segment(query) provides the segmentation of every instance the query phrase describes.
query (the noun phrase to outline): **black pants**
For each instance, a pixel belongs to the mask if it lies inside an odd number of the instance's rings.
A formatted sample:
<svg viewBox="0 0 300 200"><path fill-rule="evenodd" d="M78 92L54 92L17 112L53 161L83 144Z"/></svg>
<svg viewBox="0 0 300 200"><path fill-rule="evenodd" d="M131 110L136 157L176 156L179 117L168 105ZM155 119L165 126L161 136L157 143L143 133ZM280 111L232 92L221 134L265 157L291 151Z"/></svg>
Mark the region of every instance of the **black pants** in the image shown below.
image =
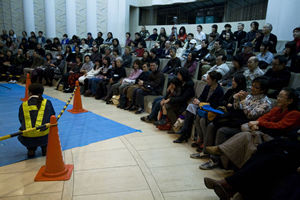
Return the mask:
<svg viewBox="0 0 300 200"><path fill-rule="evenodd" d="M106 96L107 94L107 89L106 87L109 82L109 80L101 80L98 84L95 98L98 99L100 99Z"/></svg>
<svg viewBox="0 0 300 200"><path fill-rule="evenodd" d="M293 142L288 139L278 138L262 144L258 146L257 152L248 160L242 168L231 176L227 177L226 180L233 189L241 194L245 200L250 199L270 199L279 183L280 183L285 179L296 172L297 169L300 165L300 161L299 157L300 153L300 142Z"/></svg>
<svg viewBox="0 0 300 200"><path fill-rule="evenodd" d="M192 126L193 124L195 115L192 113L186 110L186 113L183 127L181 128L181 132L184 133L186 133L188 137L188 139L191 135Z"/></svg>

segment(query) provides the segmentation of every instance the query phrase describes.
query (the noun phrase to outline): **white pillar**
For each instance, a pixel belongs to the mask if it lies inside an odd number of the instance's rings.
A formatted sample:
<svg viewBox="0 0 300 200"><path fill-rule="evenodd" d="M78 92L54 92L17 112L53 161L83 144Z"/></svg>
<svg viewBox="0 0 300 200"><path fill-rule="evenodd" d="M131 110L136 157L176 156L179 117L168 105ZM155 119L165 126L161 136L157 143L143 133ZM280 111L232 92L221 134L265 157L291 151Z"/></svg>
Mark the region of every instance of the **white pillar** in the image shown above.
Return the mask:
<svg viewBox="0 0 300 200"><path fill-rule="evenodd" d="M118 33L118 25L119 7L117 5L119 4L119 0L108 0L107 9L107 32L112 32L114 38L117 37ZM105 40L107 36L105 34L104 38Z"/></svg>
<svg viewBox="0 0 300 200"><path fill-rule="evenodd" d="M70 38L74 35L76 35L76 5L75 0L66 0L66 32L69 38Z"/></svg>
<svg viewBox="0 0 300 200"><path fill-rule="evenodd" d="M130 14L129 6L126 1L121 0L120 2L119 0L118 14L119 12L118 21L118 35L114 36L117 37L119 39L120 43L120 44L124 45L125 44L125 40L126 36L125 33L129 31L129 12Z"/></svg>
<svg viewBox="0 0 300 200"><path fill-rule="evenodd" d="M34 14L34 7L33 0L23 0L23 7L24 21L25 31L27 32L28 36L30 36L30 32L33 31L35 31Z"/></svg>
<svg viewBox="0 0 300 200"><path fill-rule="evenodd" d="M94 39L95 38L97 37L97 1L95 0L88 0L87 2L86 0L87 9L86 14L87 12L87 32L91 32Z"/></svg>
<svg viewBox="0 0 300 200"><path fill-rule="evenodd" d="M46 0L48 1L44 1L45 9L45 19L46 33L46 37L52 38L56 37L56 32L55 15L55 1L53 0Z"/></svg>

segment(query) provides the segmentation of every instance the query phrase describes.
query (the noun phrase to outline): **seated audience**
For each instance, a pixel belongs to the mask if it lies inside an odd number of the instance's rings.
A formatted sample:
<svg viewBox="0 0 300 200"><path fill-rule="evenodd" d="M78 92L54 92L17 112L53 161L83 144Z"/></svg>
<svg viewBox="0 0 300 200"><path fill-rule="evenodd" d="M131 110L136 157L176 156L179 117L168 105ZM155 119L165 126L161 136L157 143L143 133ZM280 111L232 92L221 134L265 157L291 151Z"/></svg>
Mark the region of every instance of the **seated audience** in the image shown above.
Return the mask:
<svg viewBox="0 0 300 200"><path fill-rule="evenodd" d="M96 60L101 60L102 58L102 54L100 53L97 45L95 45L92 47L91 54L91 59L94 64Z"/></svg>
<svg viewBox="0 0 300 200"><path fill-rule="evenodd" d="M269 51L272 53L277 53L276 49L277 41L277 36L271 33L272 29L272 25L270 23L266 23L263 27L262 31L263 35L258 38L257 37L257 42L255 46L255 51L258 52L259 52L259 49L263 41L269 41L270 46L269 47Z"/></svg>
<svg viewBox="0 0 300 200"><path fill-rule="evenodd" d="M258 58L255 56L253 56L249 58L248 63L248 69L242 74L245 76L247 84L247 89L250 90L252 86L251 85L253 81L256 77L264 75L264 72L258 67L259 62Z"/></svg>
<svg viewBox="0 0 300 200"><path fill-rule="evenodd" d="M228 32L228 34L227 32L224 40L222 40L222 47L227 53L227 60L231 61L233 57L234 51L235 53L236 44L233 38L233 35Z"/></svg>
<svg viewBox="0 0 300 200"><path fill-rule="evenodd" d="M196 55L197 55L197 59L200 60L204 59L208 54L209 53L208 44L208 40L203 40L201 45L201 49L199 50L198 51Z"/></svg>
<svg viewBox="0 0 300 200"><path fill-rule="evenodd" d="M225 114L225 116L216 117L213 122L208 125L204 142L204 154L208 154L206 146L220 145L233 136L241 131L241 125L250 121L251 120L255 120L262 116L270 111L271 107L271 103L266 95L268 91L268 82L267 78L261 76L254 79L252 85L251 90L251 94L243 90L240 91L233 96L234 100L233 105L234 110ZM200 165L199 168L205 170L216 168L220 162L220 156L216 155L210 155L210 160L207 162Z"/></svg>
<svg viewBox="0 0 300 200"><path fill-rule="evenodd" d="M152 34L145 40L153 41L157 41L158 39L157 29L155 27L153 30L153 34Z"/></svg>
<svg viewBox="0 0 300 200"><path fill-rule="evenodd" d="M79 46L80 48L80 53L84 54L88 52L89 51L89 47L86 43L86 40L85 39L81 39L81 45Z"/></svg>
<svg viewBox="0 0 300 200"><path fill-rule="evenodd" d="M146 51L148 50L144 51L143 56L141 60L142 61L142 65L145 63L149 63L150 61L150 55L148 51Z"/></svg>
<svg viewBox="0 0 300 200"><path fill-rule="evenodd" d="M33 62L31 66L27 68L24 68L23 70L25 78L28 72L29 73L30 73L31 76L32 71L38 67L42 67L44 64L44 60L42 56L41 57L37 51L34 51L33 54Z"/></svg>
<svg viewBox="0 0 300 200"><path fill-rule="evenodd" d="M139 42L138 44L138 48L134 50L136 51L133 53L132 52L132 56L137 57L143 57L143 54L145 50L144 50L143 46L143 42Z"/></svg>
<svg viewBox="0 0 300 200"><path fill-rule="evenodd" d="M55 51L57 51L57 46L61 46L59 39L56 37L53 39L52 49L50 50Z"/></svg>
<svg viewBox="0 0 300 200"><path fill-rule="evenodd" d="M51 67L55 67L54 63L55 61L51 53L47 53L46 56L46 58L43 65L42 66L38 66L33 70L32 75L32 81L33 83L37 82L37 79L39 79L39 83L43 84L42 83L42 80L44 76L44 73L46 69L46 73L45 73L46 75L48 71L51 71ZM46 83L48 85L50 84L47 78ZM52 82L51 83L52 85Z"/></svg>
<svg viewBox="0 0 300 200"><path fill-rule="evenodd" d="M238 23L237 30L238 28L238 30L234 32L234 39L237 43L237 48L240 48L241 44L242 44L241 41L246 38L246 34L247 34L244 30L244 24L242 23Z"/></svg>
<svg viewBox="0 0 300 200"><path fill-rule="evenodd" d="M197 65L196 57L196 53L192 52L190 52L187 57L187 59L184 65L183 66L183 67L188 69L189 72L191 77L193 77L196 71Z"/></svg>
<svg viewBox="0 0 300 200"><path fill-rule="evenodd" d="M160 65L160 61L157 55L157 49L156 48L152 48L150 51L150 62L148 63L155 62L156 62L159 67Z"/></svg>
<svg viewBox="0 0 300 200"><path fill-rule="evenodd" d="M269 42L267 41L264 42L263 41L260 47L260 51L261 53L257 55L257 57L259 60L259 66L261 69L265 69L269 66L270 66L274 58L273 54L269 51Z"/></svg>
<svg viewBox="0 0 300 200"><path fill-rule="evenodd" d="M182 58L185 59L186 59L188 55L190 52L195 52L196 54L198 50L196 49L197 41L195 39L191 39L189 42L189 45L187 45L188 49L186 49L182 55Z"/></svg>
<svg viewBox="0 0 300 200"><path fill-rule="evenodd" d="M187 38L186 30L184 26L181 26L179 30L178 39L180 41L184 43Z"/></svg>
<svg viewBox="0 0 300 200"><path fill-rule="evenodd" d="M38 32L37 43L41 44L45 44L46 40L44 36L43 38L43 32L41 31Z"/></svg>
<svg viewBox="0 0 300 200"><path fill-rule="evenodd" d="M227 64L226 65L226 61L227 57L225 55L221 55L217 57L216 61L216 65L209 69L206 74L203 75L201 80L204 81L208 80L207 79L208 74L213 71L219 72L222 76L222 77L226 75L229 71L230 70ZM218 78L218 80L221 80L221 78Z"/></svg>
<svg viewBox="0 0 300 200"><path fill-rule="evenodd" d="M286 66L290 72L299 73L300 71L300 66L297 67L297 63L299 66L299 56L297 56L297 46L296 42L292 41L288 42L285 45L284 55L287 60L287 62Z"/></svg>
<svg viewBox="0 0 300 200"><path fill-rule="evenodd" d="M145 29L147 28L143 25L141 28L141 31L139 32L142 39L143 37L144 40L150 36L150 34L148 30Z"/></svg>
<svg viewBox="0 0 300 200"><path fill-rule="evenodd" d="M215 35L215 38L213 39L219 39L220 34L218 32L218 25L214 24L210 27L212 28L212 32L208 35L213 35L211 34Z"/></svg>
<svg viewBox="0 0 300 200"><path fill-rule="evenodd" d="M219 82L220 85L223 86L231 87L231 84L233 76L240 74L244 75L243 74L245 70L243 66L244 64L244 60L242 56L240 55L235 55L237 56L233 56L233 62L232 60L233 67L230 68L229 72L225 74Z"/></svg>
<svg viewBox="0 0 300 200"><path fill-rule="evenodd" d="M94 40L92 36L92 33L88 32L87 35L86 44L90 47L94 46L93 45L93 42Z"/></svg>
<svg viewBox="0 0 300 200"><path fill-rule="evenodd" d="M247 42L243 45L242 46L244 51L239 54L244 58L244 66L242 67L247 67L248 65L248 60L251 56L252 57L256 55L252 53L253 44L251 42Z"/></svg>
<svg viewBox="0 0 300 200"><path fill-rule="evenodd" d="M216 37L217 36L213 33L212 33L209 35L208 42L209 43L207 48L208 48L209 51L213 49L214 48L214 44Z"/></svg>
<svg viewBox="0 0 300 200"><path fill-rule="evenodd" d="M256 38L256 34L259 28L259 23L255 21L253 21L250 25L250 30L246 35L245 41L243 42L251 42Z"/></svg>
<svg viewBox="0 0 300 200"><path fill-rule="evenodd" d="M293 32L294 42L296 42L297 46L297 52L299 52L300 50L299 46L300 48L300 27L298 27L294 29Z"/></svg>
<svg viewBox="0 0 300 200"><path fill-rule="evenodd" d="M171 49L170 47L169 54L171 58L170 59L164 68L162 72L168 74L172 74L170 73L177 74L176 72L181 66L181 60L177 57L176 56L176 52L175 48L172 47Z"/></svg>
<svg viewBox="0 0 300 200"><path fill-rule="evenodd" d="M69 35L65 34L64 33L63 38L61 42L61 45L65 45L69 44L69 41L68 36Z"/></svg>
<svg viewBox="0 0 300 200"><path fill-rule="evenodd" d="M102 43L103 44L104 39L102 38L103 34L102 32L98 32L97 35L97 39L96 37L94 41L96 42L98 49Z"/></svg>
<svg viewBox="0 0 300 200"><path fill-rule="evenodd" d="M89 82L89 80L96 77L100 72L102 65L102 60L100 59L96 59L94 63L94 67L88 72L84 75L80 77L79 76L78 82L79 80L79 83L83 84L84 88L84 90L80 92L83 93L88 90Z"/></svg>
<svg viewBox="0 0 300 200"><path fill-rule="evenodd" d="M221 80L222 76L219 72L213 71L207 75L207 81L206 79L207 84L199 97L200 98L194 98L194 100L187 106L184 124L182 128L177 133L182 135L177 139L172 142L177 143L181 143L184 141L188 142L187 141L191 134L192 124L193 126L194 117L196 116L198 107L199 107L200 102L203 102L210 103L211 107L216 108L217 105L219 100L223 97L224 93L222 88L218 83L218 82L220 78Z"/></svg>
<svg viewBox="0 0 300 200"><path fill-rule="evenodd" d="M136 32L135 35L135 40L134 41L138 43L141 43L142 44L142 48L146 48L146 44L143 38L142 38L140 33L138 32Z"/></svg>
<svg viewBox="0 0 300 200"><path fill-rule="evenodd" d="M130 65L132 61L132 56L130 55L131 49L128 45L127 47L126 45L124 53L122 56L123 61L124 61L123 65L125 68L129 68L131 67Z"/></svg>
<svg viewBox="0 0 300 200"><path fill-rule="evenodd" d="M178 40L176 41L175 42L175 46L174 44L176 51L176 57L181 58L182 58L183 51L182 46L181 44L183 43L179 40Z"/></svg>
<svg viewBox="0 0 300 200"><path fill-rule="evenodd" d="M203 29L204 28L200 25L198 25L197 28L197 32L195 38L195 39L197 42L197 44L201 44L202 40L206 39L206 34L202 31Z"/></svg>
<svg viewBox="0 0 300 200"><path fill-rule="evenodd" d="M115 38L112 40L113 50L118 50L118 51L121 55L122 51L121 46L120 47L119 40L116 38Z"/></svg>
<svg viewBox="0 0 300 200"><path fill-rule="evenodd" d="M112 45L113 34L110 32L108 32L107 35L107 39L106 39L102 42L104 43L100 45L101 52L102 54L105 50L105 48L110 47L108 46Z"/></svg>
<svg viewBox="0 0 300 200"><path fill-rule="evenodd" d="M136 114L140 114L144 112L144 96L151 95L157 95L162 94L162 92L164 84L164 76L162 72L157 69L158 67L157 63L153 62L150 62L151 73L149 75L147 80L145 81L140 80L137 84L144 87L139 88L135 88L133 92L132 103L130 106L129 111L131 111L138 110L134 113Z"/></svg>
<svg viewBox="0 0 300 200"><path fill-rule="evenodd" d="M225 24L224 28L226 29L222 31L219 37L219 40L222 40L220 41L225 40L226 34L228 33L233 34L231 30L231 27L233 27L229 24Z"/></svg>
<svg viewBox="0 0 300 200"><path fill-rule="evenodd" d="M171 43L169 40L165 42L165 48L164 48L160 57L161 58L170 58L169 54L170 52L171 47Z"/></svg>
<svg viewBox="0 0 300 200"><path fill-rule="evenodd" d="M129 32L127 32L126 35L125 47L130 46L131 46L132 39L131 38L131 33Z"/></svg>

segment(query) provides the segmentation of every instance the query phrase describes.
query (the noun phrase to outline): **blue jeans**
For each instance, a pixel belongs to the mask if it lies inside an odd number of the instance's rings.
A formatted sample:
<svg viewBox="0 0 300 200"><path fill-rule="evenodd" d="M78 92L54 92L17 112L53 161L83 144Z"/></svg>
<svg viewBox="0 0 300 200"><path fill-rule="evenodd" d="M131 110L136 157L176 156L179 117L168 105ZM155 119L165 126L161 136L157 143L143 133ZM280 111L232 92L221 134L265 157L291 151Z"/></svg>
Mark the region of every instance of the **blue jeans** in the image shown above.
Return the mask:
<svg viewBox="0 0 300 200"><path fill-rule="evenodd" d="M152 108L151 112L148 117L149 117L149 119L157 120L157 117L161 107L160 102L162 101L163 97L162 95L161 97L159 97L155 98L153 102L152 103Z"/></svg>
<svg viewBox="0 0 300 200"><path fill-rule="evenodd" d="M96 94L97 88L97 84L103 79L97 78L92 78L90 79L89 80L89 88L93 94Z"/></svg>

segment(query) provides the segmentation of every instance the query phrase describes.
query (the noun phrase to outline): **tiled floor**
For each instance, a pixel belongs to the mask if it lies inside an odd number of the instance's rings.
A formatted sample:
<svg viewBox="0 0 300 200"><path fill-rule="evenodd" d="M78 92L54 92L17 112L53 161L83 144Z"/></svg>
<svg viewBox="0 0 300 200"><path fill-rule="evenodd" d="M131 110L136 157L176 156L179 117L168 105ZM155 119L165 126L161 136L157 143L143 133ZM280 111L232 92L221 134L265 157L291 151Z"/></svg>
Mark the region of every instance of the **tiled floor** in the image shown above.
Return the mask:
<svg viewBox="0 0 300 200"><path fill-rule="evenodd" d="M24 161L7 166L0 167L0 200L60 200L58 199L68 200L72 199L77 200L107 200L121 199L124 200L149 200L153 199L180 200L184 199L211 200L216 200L218 199L212 190L206 189L203 182L203 177L207 176L213 178L219 179L225 176L225 171L217 169L208 171L203 171L198 168L200 164L206 161L205 159L201 160L190 159L189 155L195 151L189 144L174 144L172 141L179 136L174 135L170 135L163 131L157 130L154 125L142 122L139 118L144 115L136 115L130 112L118 109L112 105L107 105L101 101L90 98L82 97L83 107L95 113L142 131L119 137L64 151L64 159L66 164L74 164L74 170L70 181L52 182L34 182L33 180L38 170L45 162L45 158L38 158ZM45 87L45 94L59 99L65 101L69 98L70 94L55 91L53 88Z"/></svg>

